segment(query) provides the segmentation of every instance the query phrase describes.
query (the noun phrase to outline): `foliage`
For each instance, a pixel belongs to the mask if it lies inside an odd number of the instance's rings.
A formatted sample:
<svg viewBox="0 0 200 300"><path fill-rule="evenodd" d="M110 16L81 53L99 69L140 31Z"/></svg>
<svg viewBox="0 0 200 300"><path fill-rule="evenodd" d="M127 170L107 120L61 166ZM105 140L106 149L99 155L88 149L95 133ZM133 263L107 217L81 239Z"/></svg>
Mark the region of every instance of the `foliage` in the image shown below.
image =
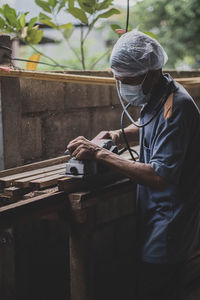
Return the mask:
<svg viewBox="0 0 200 300"><path fill-rule="evenodd" d="M39 30L39 26L34 26L37 20L37 17L32 18L29 22L29 26L26 26L26 16L27 16L29 12L21 13L17 13L15 9L10 7L7 3L0 8L0 28L2 32L10 34L13 34L22 40L26 43L31 44L38 44L42 38L43 34L43 30Z"/></svg>
<svg viewBox="0 0 200 300"><path fill-rule="evenodd" d="M194 67L198 67L200 63L200 12L199 0L146 0L138 2L133 8L131 15L132 15L131 26L134 27L139 24L141 30L146 30L154 32L165 49L169 57L168 67L172 67L176 66L178 62L185 60L192 62Z"/></svg>
<svg viewBox="0 0 200 300"><path fill-rule="evenodd" d="M78 60L81 64L83 71L86 67L85 58L85 50L86 52L85 43L87 38L89 34L98 20L108 18L116 14L120 14L119 10L114 8L110 8L113 3L113 0L105 0L101 1L97 0L35 0L35 2L45 13L40 13L39 18L40 22L60 31ZM73 47L72 47L70 42L70 38L74 31L74 27L71 22L64 24L59 24L57 20L58 20L58 16L61 11L71 14L75 18L76 18L80 25L80 53Z"/></svg>

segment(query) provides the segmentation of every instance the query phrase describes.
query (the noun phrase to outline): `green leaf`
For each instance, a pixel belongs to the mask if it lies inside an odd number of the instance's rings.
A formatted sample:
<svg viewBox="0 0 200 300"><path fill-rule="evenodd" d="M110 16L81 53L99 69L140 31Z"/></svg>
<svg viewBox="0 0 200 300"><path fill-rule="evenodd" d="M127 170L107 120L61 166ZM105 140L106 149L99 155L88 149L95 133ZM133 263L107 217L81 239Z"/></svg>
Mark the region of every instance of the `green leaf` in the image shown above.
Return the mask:
<svg viewBox="0 0 200 300"><path fill-rule="evenodd" d="M47 25L55 29L59 29L59 26L58 26L53 22L48 19L49 20L46 20L42 19L41 22L42 23Z"/></svg>
<svg viewBox="0 0 200 300"><path fill-rule="evenodd" d="M11 26L16 26L14 27L18 26L17 15L15 9L12 8L7 4L3 6L3 9L4 15L7 21Z"/></svg>
<svg viewBox="0 0 200 300"><path fill-rule="evenodd" d="M120 11L117 9L111 8L113 9L110 9L107 11L97 16L98 20L100 18L108 18L113 15L116 14L120 14Z"/></svg>
<svg viewBox="0 0 200 300"><path fill-rule="evenodd" d="M4 20L2 20L4 19L0 17L0 29L4 29L4 28L6 24Z"/></svg>
<svg viewBox="0 0 200 300"><path fill-rule="evenodd" d="M37 20L37 17L33 17L35 18L31 18L31 20L29 22L27 31L29 32L33 27Z"/></svg>
<svg viewBox="0 0 200 300"><path fill-rule="evenodd" d="M87 24L88 24L88 19L84 11L78 8L74 8L76 7L67 9L68 12L73 16L82 22L82 23Z"/></svg>
<svg viewBox="0 0 200 300"><path fill-rule="evenodd" d="M48 2L52 8L55 8L56 4L57 6L58 1L56 0L48 0Z"/></svg>
<svg viewBox="0 0 200 300"><path fill-rule="evenodd" d="M74 8L74 0L68 0L68 7L71 8L69 9Z"/></svg>
<svg viewBox="0 0 200 300"><path fill-rule="evenodd" d="M91 5L93 4L89 1L85 0L78 0L78 3L81 9L86 12L90 14L93 14L94 12L94 5Z"/></svg>
<svg viewBox="0 0 200 300"><path fill-rule="evenodd" d="M35 3L45 11L49 13L51 13L51 11L49 3L42 0L35 0Z"/></svg>
<svg viewBox="0 0 200 300"><path fill-rule="evenodd" d="M65 29L63 33L64 36L67 41L71 36L74 30L74 27L70 27L72 28Z"/></svg>
<svg viewBox="0 0 200 300"><path fill-rule="evenodd" d="M51 17L43 13L40 13L39 15L39 19L40 21L43 20L51 20Z"/></svg>
<svg viewBox="0 0 200 300"><path fill-rule="evenodd" d="M22 28L26 25L25 14L24 13L20 16L19 21L19 22Z"/></svg>
<svg viewBox="0 0 200 300"><path fill-rule="evenodd" d="M73 28L73 24L71 23L66 23L68 24L63 24L59 26L59 29L69 29Z"/></svg>
<svg viewBox="0 0 200 300"><path fill-rule="evenodd" d="M90 26L93 27L93 26L96 22L98 19L103 18L108 18L113 15L116 14L120 14L120 11L116 9L113 8L103 13L98 15L91 24Z"/></svg>
<svg viewBox="0 0 200 300"><path fill-rule="evenodd" d="M95 10L102 10L106 9L111 5L113 4L113 0L107 0L103 1L99 3L97 3L95 8L97 9Z"/></svg>
<svg viewBox="0 0 200 300"><path fill-rule="evenodd" d="M113 31L117 30L115 29L120 29L122 27L120 25L116 24L111 24L110 26Z"/></svg>
<svg viewBox="0 0 200 300"><path fill-rule="evenodd" d="M30 44L38 44L41 40L43 36L43 32L42 30L32 29L27 37L27 42Z"/></svg>

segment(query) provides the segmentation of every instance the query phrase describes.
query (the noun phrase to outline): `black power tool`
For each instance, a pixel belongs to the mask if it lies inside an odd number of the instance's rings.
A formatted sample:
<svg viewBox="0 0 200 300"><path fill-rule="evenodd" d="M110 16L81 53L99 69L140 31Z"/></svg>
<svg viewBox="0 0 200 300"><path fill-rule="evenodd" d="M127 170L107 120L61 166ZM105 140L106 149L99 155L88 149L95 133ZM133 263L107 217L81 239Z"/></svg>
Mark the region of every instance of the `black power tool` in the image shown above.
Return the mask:
<svg viewBox="0 0 200 300"><path fill-rule="evenodd" d="M73 157L67 162L66 166L66 170L65 175L69 177L76 178L82 178L91 176L107 172L108 171L108 167L96 161L92 160L77 160L77 159ZM118 154L118 149L111 139L107 139L103 138L107 133L103 131L104 132L100 132L100 134L93 139L92 142L103 148L104 148L114 153ZM69 154L69 151L66 151L65 154Z"/></svg>

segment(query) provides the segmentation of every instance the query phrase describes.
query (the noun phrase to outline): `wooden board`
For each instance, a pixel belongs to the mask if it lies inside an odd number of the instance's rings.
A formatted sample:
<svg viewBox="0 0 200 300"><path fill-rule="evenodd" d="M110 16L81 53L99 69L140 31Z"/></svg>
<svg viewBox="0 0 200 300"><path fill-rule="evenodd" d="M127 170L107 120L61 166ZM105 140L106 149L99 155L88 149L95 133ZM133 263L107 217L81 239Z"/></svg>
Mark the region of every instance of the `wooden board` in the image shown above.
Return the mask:
<svg viewBox="0 0 200 300"><path fill-rule="evenodd" d="M16 180L14 181L14 185L17 187L25 188L30 187L30 182L31 182L38 179L44 178L44 173L40 174L38 174L34 176L26 177L22 179ZM45 173L45 178L47 178L53 175L59 175L64 174L65 170L65 168L62 168L51 172Z"/></svg>
<svg viewBox="0 0 200 300"><path fill-rule="evenodd" d="M14 183L14 181L25 178L37 175L43 174L56 170L60 169L65 167L66 164L58 164L56 165L43 168L38 168L38 169L26 172L15 174L3 177L0 178L0 186L5 187L7 187Z"/></svg>
<svg viewBox="0 0 200 300"><path fill-rule="evenodd" d="M56 185L57 185L58 179L65 177L64 173L63 175L58 174L56 175L49 176L47 177L42 177L44 178L34 180L30 182L30 186L35 189L40 189L53 186Z"/></svg>
<svg viewBox="0 0 200 300"><path fill-rule="evenodd" d="M70 156L64 155L66 156L61 156L59 157L46 160L34 163L21 166L14 168L4 170L0 171L0 178L3 177L24 172L26 172L34 170L41 168L43 168L67 162L70 158Z"/></svg>

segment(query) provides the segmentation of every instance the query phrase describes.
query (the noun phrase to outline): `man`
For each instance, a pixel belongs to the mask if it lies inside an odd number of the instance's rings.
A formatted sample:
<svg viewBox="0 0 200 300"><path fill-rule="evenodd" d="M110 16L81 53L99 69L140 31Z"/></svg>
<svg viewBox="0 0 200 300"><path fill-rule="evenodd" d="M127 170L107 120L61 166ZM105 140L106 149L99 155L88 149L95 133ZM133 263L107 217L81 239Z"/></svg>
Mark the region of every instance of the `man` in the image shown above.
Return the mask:
<svg viewBox="0 0 200 300"><path fill-rule="evenodd" d="M140 136L140 162L129 161L95 145L83 137L79 137L69 143L68 148L72 155L79 159L94 159L106 164L136 181L138 183L137 210L138 246L141 263L139 267L139 299L147 300L151 299L168 300L173 298L179 299L178 280L183 263L199 248L200 206L200 117L199 111L191 97L182 86L178 84L167 74L163 75L162 68L167 60L167 55L159 43L150 37L138 31L132 31L125 34L119 39L114 47L111 57L111 67L116 79L119 83L119 92L124 99L133 105L141 106L140 124L149 123L140 129L135 125L131 125L124 130L130 144ZM123 144L123 140L121 130L109 131L109 135L117 145ZM153 118L150 124L148 121Z"/></svg>

